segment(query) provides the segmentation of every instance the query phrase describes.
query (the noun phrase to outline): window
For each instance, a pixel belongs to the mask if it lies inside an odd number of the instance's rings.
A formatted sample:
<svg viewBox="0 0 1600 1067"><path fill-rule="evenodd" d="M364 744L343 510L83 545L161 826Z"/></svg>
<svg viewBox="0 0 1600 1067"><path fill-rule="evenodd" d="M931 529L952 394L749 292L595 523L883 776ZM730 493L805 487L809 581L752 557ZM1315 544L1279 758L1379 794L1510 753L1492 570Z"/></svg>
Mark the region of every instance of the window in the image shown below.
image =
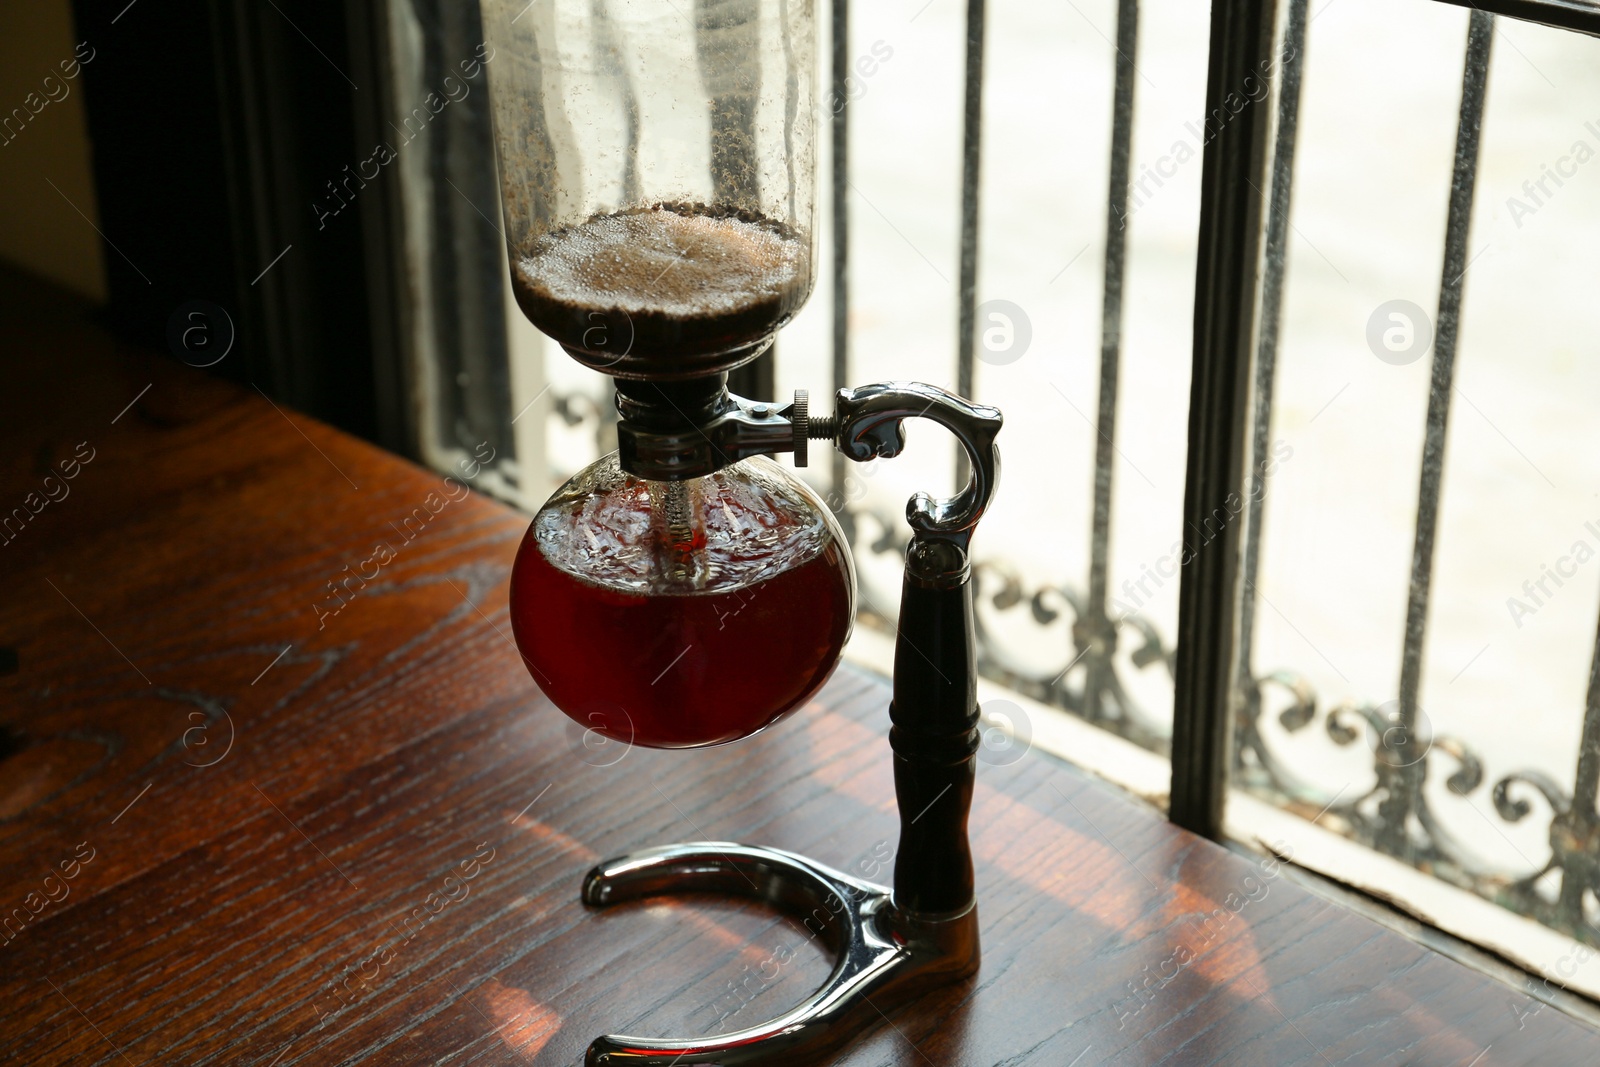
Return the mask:
<svg viewBox="0 0 1600 1067"><path fill-rule="evenodd" d="M821 261L836 266L744 390L757 393L915 377L969 393L1006 411L1004 491L976 539L990 762L1002 764L1031 744L1078 761L1154 799L1191 829L1275 848L1591 995L1600 994L1600 965L1572 966L1574 942L1600 944L1599 694L1593 630L1600 597L1600 501L1593 495L1591 291L1600 270L1600 98L1581 92L1596 57L1600 5L1504 0L1500 15L1430 2L1217 0L1215 16L1177 2L857 5L831 0L833 153L824 150ZM508 312L482 92L449 105L401 158L407 282L422 299L405 334L421 456L441 468L485 440L500 459L485 487L529 508L611 442L608 388ZM902 459L862 468L820 461L807 472L847 521L861 565L864 618L882 630L895 618L904 499L951 484L957 458L921 425ZM419 0L390 0L393 129L472 52L476 18ZM866 626L855 651L870 662L888 646Z"/></svg>

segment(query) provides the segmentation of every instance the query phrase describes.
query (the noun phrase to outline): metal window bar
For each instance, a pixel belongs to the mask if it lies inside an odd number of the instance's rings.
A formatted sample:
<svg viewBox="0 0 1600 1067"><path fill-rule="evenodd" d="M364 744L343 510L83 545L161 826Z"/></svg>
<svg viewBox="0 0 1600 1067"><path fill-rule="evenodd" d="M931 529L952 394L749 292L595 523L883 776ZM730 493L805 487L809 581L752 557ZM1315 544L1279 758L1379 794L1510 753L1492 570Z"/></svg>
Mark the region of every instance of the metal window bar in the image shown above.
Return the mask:
<svg viewBox="0 0 1600 1067"><path fill-rule="evenodd" d="M832 0L831 51L832 108L831 139L832 243L832 384L834 393L850 385L850 358L848 326L849 302L849 205L848 201L849 115L847 84L850 73L849 42L849 0ZM835 508L847 539L853 544L855 540L855 524L846 506L843 492L846 459L841 451L832 448L830 470Z"/></svg>
<svg viewBox="0 0 1600 1067"><path fill-rule="evenodd" d="M1417 698L1430 593L1449 410L1457 350L1463 284L1467 267L1471 214L1475 190L1494 16L1475 9L1470 18L1436 325L1436 335L1418 499L1418 508L1403 649L1398 717L1401 730L1400 778L1391 785L1380 808L1379 849L1413 861L1417 850L1410 838L1409 818L1422 803L1421 788L1426 765L1417 759Z"/></svg>
<svg viewBox="0 0 1600 1067"><path fill-rule="evenodd" d="M1570 30L1600 37L1600 4L1592 0L1440 0L1446 3L1467 7L1480 12L1502 15L1556 29Z"/></svg>
<svg viewBox="0 0 1600 1067"><path fill-rule="evenodd" d="M1299 726L1309 722L1310 687L1287 671L1258 679L1253 664L1256 608L1271 422L1282 315L1294 163L1297 140L1300 96L1308 20L1308 0L1290 0L1283 43L1263 271L1260 336L1255 365L1250 462L1251 477L1260 480L1246 496L1242 574L1243 592L1239 613L1238 687L1233 758L1236 772L1269 767L1272 780L1297 799L1308 792L1277 762L1258 730L1264 683L1275 682L1286 687L1295 698L1287 720ZM1243 765L1246 754L1254 763Z"/></svg>
<svg viewBox="0 0 1600 1067"><path fill-rule="evenodd" d="M962 171L960 261L958 291L959 314L956 393L969 398L973 397L976 276L978 263L979 189L981 156L983 64L986 12L986 0L967 0ZM965 451L957 448L957 485L964 484L967 476Z"/></svg>
<svg viewBox="0 0 1600 1067"><path fill-rule="evenodd" d="M1074 631L1075 642L1084 654L1083 714L1091 723L1107 717L1102 698L1109 696L1116 704L1118 717L1127 718L1126 701L1111 660L1117 646L1117 627L1108 614L1110 539L1117 401L1119 383L1129 188L1139 10L1137 0L1118 0L1114 73L1112 140L1110 150L1102 304L1102 318L1092 515L1088 615Z"/></svg>
<svg viewBox="0 0 1600 1067"><path fill-rule="evenodd" d="M1249 408L1249 367L1257 331L1256 279L1261 260L1268 111L1248 106L1230 120L1223 100L1271 62L1276 10L1275 0L1214 0L1211 19L1206 118L1225 117L1204 150L1198 247L1182 560L1176 652L1170 819L1208 837L1221 837L1230 750L1239 595L1239 523L1227 521L1207 540L1207 523L1229 514L1226 501L1243 492L1245 430Z"/></svg>

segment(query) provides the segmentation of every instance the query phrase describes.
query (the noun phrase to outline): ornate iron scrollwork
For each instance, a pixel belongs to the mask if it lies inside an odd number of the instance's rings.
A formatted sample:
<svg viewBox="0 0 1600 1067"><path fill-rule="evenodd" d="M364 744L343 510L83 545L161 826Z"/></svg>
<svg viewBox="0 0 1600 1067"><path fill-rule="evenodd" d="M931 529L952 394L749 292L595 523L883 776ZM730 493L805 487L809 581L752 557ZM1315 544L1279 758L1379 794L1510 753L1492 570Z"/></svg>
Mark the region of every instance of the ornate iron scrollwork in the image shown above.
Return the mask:
<svg viewBox="0 0 1600 1067"><path fill-rule="evenodd" d="M1161 663L1171 676L1173 652L1150 621L1132 612L1111 618L1092 611L1086 597L1071 584L1043 585L1030 589L1013 567L990 559L975 564L979 673L1037 701L1066 710L1154 752L1170 754L1170 728L1130 695L1122 680L1129 665L1139 671ZM986 617L987 611L1014 612L1025 605L1032 624L1049 627L1070 613L1066 630L1071 639L1071 656L1038 668L1022 661L1001 642ZM1117 657L1124 629L1138 639L1124 663Z"/></svg>
<svg viewBox="0 0 1600 1067"><path fill-rule="evenodd" d="M1509 824L1523 821L1536 810L1526 791L1538 792L1550 810L1550 857L1541 867L1522 873L1494 869L1444 825L1425 786L1440 773L1450 794L1470 798L1487 780L1483 759L1461 740L1445 735L1434 737L1397 736L1397 706L1346 701L1328 709L1323 720L1327 736L1335 745L1348 746L1366 735L1372 751L1373 782L1357 796L1329 795L1304 781L1274 752L1262 728L1266 691L1280 688L1289 699L1276 715L1284 731L1295 734L1312 726L1318 715L1317 696L1308 681L1288 671L1241 679L1235 728L1235 785L1377 851L1582 941L1600 945L1600 927L1594 922L1600 890L1600 830L1591 808L1574 807L1573 796L1544 772L1525 770L1503 775L1491 788L1494 811ZM1553 872L1559 874L1560 887L1553 892L1548 883Z"/></svg>

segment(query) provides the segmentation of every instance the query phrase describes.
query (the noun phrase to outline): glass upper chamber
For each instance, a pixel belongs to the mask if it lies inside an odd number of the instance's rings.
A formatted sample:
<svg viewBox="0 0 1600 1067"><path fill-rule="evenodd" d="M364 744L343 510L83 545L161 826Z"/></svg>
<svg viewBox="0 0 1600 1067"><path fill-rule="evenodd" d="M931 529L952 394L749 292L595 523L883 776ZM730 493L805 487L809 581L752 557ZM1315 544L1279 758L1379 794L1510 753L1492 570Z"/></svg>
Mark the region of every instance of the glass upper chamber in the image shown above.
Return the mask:
<svg viewBox="0 0 1600 1067"><path fill-rule="evenodd" d="M531 672L547 696L574 720L607 737L651 747L698 747L740 739L773 723L810 698L832 673L853 624L856 590L853 563L837 521L809 487L770 459L754 458L686 482L659 482L635 478L621 471L614 453L586 468L559 490L536 515L519 550L511 583L511 615L516 641Z"/></svg>
<svg viewBox="0 0 1600 1067"><path fill-rule="evenodd" d="M531 321L590 367L648 373L652 363L757 351L802 305L812 289L815 97L813 7L807 0L538 0L482 0L485 32L494 50L489 67L511 273L518 303Z"/></svg>

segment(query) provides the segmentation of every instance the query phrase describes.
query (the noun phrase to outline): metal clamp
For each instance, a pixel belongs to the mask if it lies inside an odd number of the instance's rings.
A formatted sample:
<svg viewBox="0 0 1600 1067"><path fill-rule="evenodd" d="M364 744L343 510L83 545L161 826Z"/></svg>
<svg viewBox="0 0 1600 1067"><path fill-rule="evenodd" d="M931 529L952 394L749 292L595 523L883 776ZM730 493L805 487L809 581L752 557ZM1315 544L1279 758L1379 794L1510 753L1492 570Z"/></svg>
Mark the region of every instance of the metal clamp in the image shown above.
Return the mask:
<svg viewBox="0 0 1600 1067"><path fill-rule="evenodd" d="M751 456L794 452L796 466L807 466L809 439L830 439L849 458L858 462L898 455L904 446L904 419L925 417L949 429L968 455L971 472L967 485L953 498L939 501L919 492L908 504L907 519L921 539L947 541L966 553L972 530L987 508L999 481L1000 461L995 441L1003 420L998 408L975 404L935 386L913 382L888 382L838 390L832 417L812 418L807 391L797 390L793 403L782 409L729 394L720 381L709 379L675 395L655 383L618 385L618 453L623 470L641 478L674 481L703 476Z"/></svg>
<svg viewBox="0 0 1600 1067"><path fill-rule="evenodd" d="M1004 421L1000 410L991 406L975 404L936 386L914 382L889 382L838 390L832 428L836 446L849 458L860 463L875 457L888 458L898 455L905 444L904 419L927 418L950 430L967 455L971 472L967 484L951 499L935 501L926 493L917 493L907 504L907 519L919 539L950 542L966 556L973 530L989 506L1000 479L1000 456L995 439Z"/></svg>

